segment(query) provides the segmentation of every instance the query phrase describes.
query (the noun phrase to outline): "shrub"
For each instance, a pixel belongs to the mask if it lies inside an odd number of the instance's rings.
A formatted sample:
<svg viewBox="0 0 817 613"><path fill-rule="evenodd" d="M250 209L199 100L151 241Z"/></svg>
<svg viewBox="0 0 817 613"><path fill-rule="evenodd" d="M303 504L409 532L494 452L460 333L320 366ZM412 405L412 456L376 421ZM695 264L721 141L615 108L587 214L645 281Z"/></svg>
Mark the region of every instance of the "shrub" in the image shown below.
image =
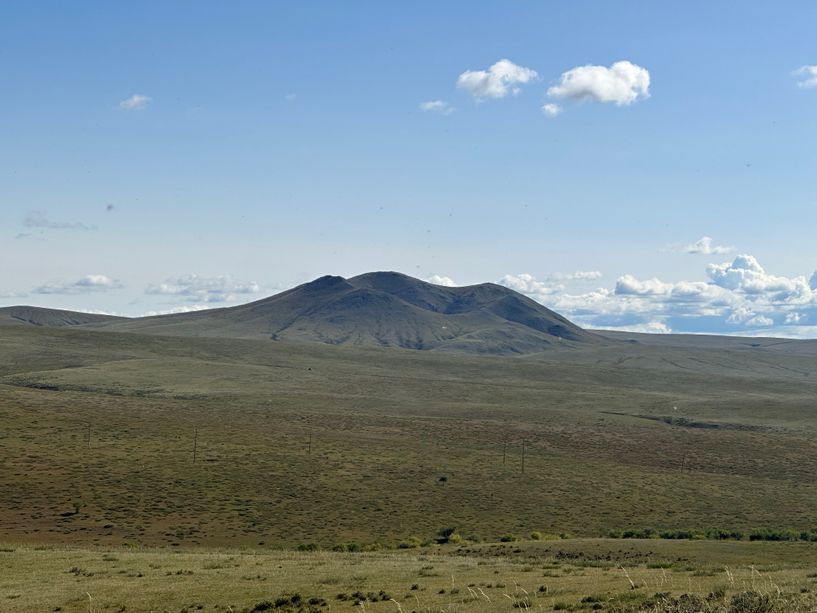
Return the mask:
<svg viewBox="0 0 817 613"><path fill-rule="evenodd" d="M753 530L749 535L749 541L794 541L800 539L800 533L790 529L774 530L764 528Z"/></svg>
<svg viewBox="0 0 817 613"><path fill-rule="evenodd" d="M441 544L452 543L457 543L462 541L461 537L456 531L456 527L447 527L439 530L437 534L436 541Z"/></svg>
<svg viewBox="0 0 817 613"><path fill-rule="evenodd" d="M397 545L398 549L410 549L417 548L421 545L421 541L415 537L411 537L411 538L400 541Z"/></svg>
<svg viewBox="0 0 817 613"><path fill-rule="evenodd" d="M518 540L516 536L512 534L504 534L506 535L502 535L499 539L500 542L514 542Z"/></svg>
<svg viewBox="0 0 817 613"><path fill-rule="evenodd" d="M714 540L742 540L744 535L741 531L735 530L712 529L706 532L706 537Z"/></svg>
<svg viewBox="0 0 817 613"><path fill-rule="evenodd" d="M730 611L734 613L771 613L774 609L774 604L769 595L752 591L748 591L735 595L731 600L730 607Z"/></svg>

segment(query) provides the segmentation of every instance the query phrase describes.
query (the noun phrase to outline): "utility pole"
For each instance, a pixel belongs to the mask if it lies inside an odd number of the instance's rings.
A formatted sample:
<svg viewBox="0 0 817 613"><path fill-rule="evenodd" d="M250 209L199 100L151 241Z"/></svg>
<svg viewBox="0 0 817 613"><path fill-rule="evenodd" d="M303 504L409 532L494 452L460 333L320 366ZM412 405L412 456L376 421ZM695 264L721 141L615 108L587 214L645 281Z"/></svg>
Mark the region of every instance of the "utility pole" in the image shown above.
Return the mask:
<svg viewBox="0 0 817 613"><path fill-rule="evenodd" d="M196 427L194 430L194 442L193 457L193 461L194 465L196 463L197 453L197 438L198 430Z"/></svg>

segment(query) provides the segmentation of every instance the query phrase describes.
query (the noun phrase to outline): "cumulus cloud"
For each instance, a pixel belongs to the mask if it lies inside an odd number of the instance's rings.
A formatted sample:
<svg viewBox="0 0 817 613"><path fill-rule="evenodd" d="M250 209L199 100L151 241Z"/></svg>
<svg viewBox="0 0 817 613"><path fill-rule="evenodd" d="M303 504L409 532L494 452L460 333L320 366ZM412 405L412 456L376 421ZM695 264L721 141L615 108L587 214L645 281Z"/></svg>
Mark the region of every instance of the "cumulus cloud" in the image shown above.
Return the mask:
<svg viewBox="0 0 817 613"><path fill-rule="evenodd" d="M204 277L194 274L166 279L163 283L149 285L144 292L153 295L168 295L180 297L186 301L201 303L214 303L235 301L240 295L250 295L260 291L260 287L257 283L238 280L228 275L212 277Z"/></svg>
<svg viewBox="0 0 817 613"><path fill-rule="evenodd" d="M555 275L555 278L561 279L572 280L583 280L581 281L597 280L602 277L602 273L599 271L575 271L575 272L562 275L560 274Z"/></svg>
<svg viewBox="0 0 817 613"><path fill-rule="evenodd" d="M548 89L548 95L555 98L578 100L590 100L622 106L631 104L635 101L649 97L650 75L649 70L627 61L619 61L609 67L594 65L588 65L572 68L561 75L559 83Z"/></svg>
<svg viewBox="0 0 817 613"><path fill-rule="evenodd" d="M97 229L96 225L87 224L80 222L57 221L49 218L45 212L41 211L32 211L27 214L23 221L23 226L30 228L47 229L92 231Z"/></svg>
<svg viewBox="0 0 817 613"><path fill-rule="evenodd" d="M672 246L668 249L675 252L692 254L713 255L719 255L731 253L734 249L734 246L720 245L715 244L713 238L708 236L704 236L693 243L686 245L680 245Z"/></svg>
<svg viewBox="0 0 817 613"><path fill-rule="evenodd" d="M152 100L150 97L139 94L135 94L119 102L119 109L126 111L132 111L141 110L147 107Z"/></svg>
<svg viewBox="0 0 817 613"><path fill-rule="evenodd" d="M738 256L730 263L712 264L707 267L707 274L715 284L726 289L743 291L743 292L755 294L772 292L791 295L805 295L810 293L811 289L804 276L795 277L791 278L771 275L767 273L754 256L743 254Z"/></svg>
<svg viewBox="0 0 817 613"><path fill-rule="evenodd" d="M784 323L788 325L792 325L801 323L805 318L801 313L795 312L787 313L784 319Z"/></svg>
<svg viewBox="0 0 817 613"><path fill-rule="evenodd" d="M498 99L503 98L510 94L517 94L520 90L519 86L538 79L538 74L534 70L517 65L507 59L501 59L486 70L469 70L461 74L457 80L457 87L469 93L477 99L492 98Z"/></svg>
<svg viewBox="0 0 817 613"><path fill-rule="evenodd" d="M562 111L562 107L558 104L552 103L545 103L541 108L542 112L546 115L550 117L555 117L559 115Z"/></svg>
<svg viewBox="0 0 817 613"><path fill-rule="evenodd" d="M81 294L99 292L103 292L120 289L124 287L120 281L101 274L89 274L77 280L71 281L52 282L35 288L32 292L38 294Z"/></svg>
<svg viewBox="0 0 817 613"><path fill-rule="evenodd" d="M164 310L152 310L145 312L141 315L145 317L163 315L186 313L210 309L215 308L211 305L205 304L194 304L192 305L183 305Z"/></svg>
<svg viewBox="0 0 817 613"><path fill-rule="evenodd" d="M420 109L425 112L435 112L444 115L449 115L454 112L455 108L447 102L442 100L434 100L430 101L422 102L419 106Z"/></svg>
<svg viewBox="0 0 817 613"><path fill-rule="evenodd" d="M448 287L455 287L456 283L449 277L434 274L427 278L426 282L437 285Z"/></svg>
<svg viewBox="0 0 817 613"><path fill-rule="evenodd" d="M650 295L666 295L671 293L673 288L673 284L664 283L655 278L646 280L639 280L631 275L624 275L617 280L615 288L615 293L619 295L637 295L641 296Z"/></svg>
<svg viewBox="0 0 817 613"><path fill-rule="evenodd" d="M556 282L557 274L542 280L529 275L506 275L498 282L534 299L585 327L639 331L667 331L693 333L712 333L817 338L817 272L809 283L805 276L781 276L768 273L755 257L743 253L730 262L709 265L706 269L708 280L687 280L668 282L655 278L640 279L630 274L619 276L613 288L601 287L585 292L571 291L568 285Z"/></svg>
<svg viewBox="0 0 817 613"><path fill-rule="evenodd" d="M798 78L797 85L802 88L813 88L817 87L817 65L806 65L794 71L794 75Z"/></svg>
<svg viewBox="0 0 817 613"><path fill-rule="evenodd" d="M618 326L608 326L608 329L613 329L617 331L621 331L641 333L658 334L671 334L673 331L664 321L650 321L648 322L639 324Z"/></svg>

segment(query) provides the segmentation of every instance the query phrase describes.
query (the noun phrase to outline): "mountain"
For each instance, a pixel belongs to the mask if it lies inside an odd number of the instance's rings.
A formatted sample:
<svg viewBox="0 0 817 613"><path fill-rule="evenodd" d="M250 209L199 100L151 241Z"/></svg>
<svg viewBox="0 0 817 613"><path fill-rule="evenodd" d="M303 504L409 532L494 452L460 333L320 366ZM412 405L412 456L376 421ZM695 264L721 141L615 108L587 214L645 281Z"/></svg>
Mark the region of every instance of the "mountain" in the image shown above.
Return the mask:
<svg viewBox="0 0 817 613"><path fill-rule="evenodd" d="M515 291L496 284L484 284L462 287L446 287L435 285L395 272L374 272L347 279L337 276L326 276L270 297L239 306L178 314L128 319L118 318L78 321L74 324L86 328L157 335L271 339L344 345L373 346L489 354L527 354L558 346L574 346L606 342L602 337L582 329L563 317ZM58 324L65 317L53 317Z"/></svg>

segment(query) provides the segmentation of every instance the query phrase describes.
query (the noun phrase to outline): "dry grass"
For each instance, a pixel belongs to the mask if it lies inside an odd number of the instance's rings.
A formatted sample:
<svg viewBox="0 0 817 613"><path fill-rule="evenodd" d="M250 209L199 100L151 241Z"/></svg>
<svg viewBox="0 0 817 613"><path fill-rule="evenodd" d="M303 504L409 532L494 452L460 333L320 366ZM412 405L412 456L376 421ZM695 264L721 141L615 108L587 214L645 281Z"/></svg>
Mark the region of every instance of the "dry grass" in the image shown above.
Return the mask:
<svg viewBox="0 0 817 613"><path fill-rule="evenodd" d="M592 609L597 602L606 610L618 607L641 611L657 592L669 599L686 593L704 597L721 589L725 595L709 602L713 606L743 592L754 591L793 611L817 604L810 591L814 583L813 562L817 546L804 544L676 542L577 540L560 542L434 548L428 551L348 554L330 553L263 552L242 550L182 550L75 549L55 547L4 546L0 555L0 609L12 611L88 611L90 593L92 611L242 611L285 594L299 593L304 599L323 599L328 604L320 610L415 611L507 611L530 609L539 611Z"/></svg>

